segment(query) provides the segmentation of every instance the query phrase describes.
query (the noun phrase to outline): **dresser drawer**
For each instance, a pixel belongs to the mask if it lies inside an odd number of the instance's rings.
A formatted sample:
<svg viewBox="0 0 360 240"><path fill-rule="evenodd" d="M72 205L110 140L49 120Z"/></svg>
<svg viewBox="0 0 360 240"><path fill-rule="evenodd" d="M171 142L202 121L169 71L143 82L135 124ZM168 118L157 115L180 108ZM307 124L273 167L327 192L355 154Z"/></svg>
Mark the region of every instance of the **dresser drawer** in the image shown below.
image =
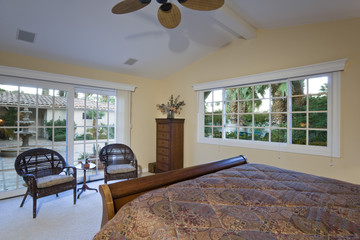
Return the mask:
<svg viewBox="0 0 360 240"><path fill-rule="evenodd" d="M169 149L168 148L158 147L157 150L157 154L159 154L167 156L169 155Z"/></svg>
<svg viewBox="0 0 360 240"><path fill-rule="evenodd" d="M156 164L157 163L159 163L169 165L169 158L168 156L160 155L158 153L157 158Z"/></svg>
<svg viewBox="0 0 360 240"><path fill-rule="evenodd" d="M162 139L170 139L170 133L168 132L160 132L160 130L157 134L157 138Z"/></svg>
<svg viewBox="0 0 360 240"><path fill-rule="evenodd" d="M158 139L157 142L157 147L162 147L169 148L170 144L171 143L167 140Z"/></svg>
<svg viewBox="0 0 360 240"><path fill-rule="evenodd" d="M157 127L158 131L169 132L170 130L170 125L168 124L158 124Z"/></svg>

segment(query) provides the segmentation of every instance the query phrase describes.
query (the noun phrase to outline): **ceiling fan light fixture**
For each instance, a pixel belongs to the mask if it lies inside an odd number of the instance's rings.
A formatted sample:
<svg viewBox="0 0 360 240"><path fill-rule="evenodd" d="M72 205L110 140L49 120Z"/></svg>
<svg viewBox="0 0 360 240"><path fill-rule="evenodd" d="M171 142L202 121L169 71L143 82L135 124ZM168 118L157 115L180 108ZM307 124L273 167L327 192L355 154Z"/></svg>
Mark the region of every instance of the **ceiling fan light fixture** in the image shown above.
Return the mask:
<svg viewBox="0 0 360 240"><path fill-rule="evenodd" d="M165 28L172 29L179 25L179 24L181 20L181 14L179 8L175 5L170 3L166 3L162 5L161 5L158 10L158 19L161 25L165 27Z"/></svg>

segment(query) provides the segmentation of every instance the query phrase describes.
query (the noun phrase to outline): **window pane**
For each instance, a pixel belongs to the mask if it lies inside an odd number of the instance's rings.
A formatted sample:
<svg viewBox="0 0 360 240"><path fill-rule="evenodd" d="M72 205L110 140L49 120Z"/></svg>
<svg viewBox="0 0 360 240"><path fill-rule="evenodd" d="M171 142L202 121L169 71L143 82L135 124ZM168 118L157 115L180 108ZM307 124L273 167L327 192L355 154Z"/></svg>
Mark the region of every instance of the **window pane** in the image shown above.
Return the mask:
<svg viewBox="0 0 360 240"><path fill-rule="evenodd" d="M253 102L251 101L240 101L239 104L239 113L252 113L253 111Z"/></svg>
<svg viewBox="0 0 360 240"><path fill-rule="evenodd" d="M20 128L20 131L19 129L18 133L20 137L20 146L23 147L31 147L36 146L36 136L35 138L36 133L36 129L34 128L22 127L24 128Z"/></svg>
<svg viewBox="0 0 360 240"><path fill-rule="evenodd" d="M228 102L224 103L226 104L226 113L237 113L238 111L238 102Z"/></svg>
<svg viewBox="0 0 360 240"><path fill-rule="evenodd" d="M280 127L287 127L287 114L274 113L276 114L271 114L271 126Z"/></svg>
<svg viewBox="0 0 360 240"><path fill-rule="evenodd" d="M227 140L228 139L237 139L237 129L235 128L226 128L225 130Z"/></svg>
<svg viewBox="0 0 360 240"><path fill-rule="evenodd" d="M306 131L304 130L292 130L292 144L295 144L306 145Z"/></svg>
<svg viewBox="0 0 360 240"><path fill-rule="evenodd" d="M74 106L77 111L84 110L85 108L85 95L84 93L76 92L75 91L74 102Z"/></svg>
<svg viewBox="0 0 360 240"><path fill-rule="evenodd" d="M309 133L309 145L322 146L327 146L327 131L318 131L310 130Z"/></svg>
<svg viewBox="0 0 360 240"><path fill-rule="evenodd" d="M254 98L269 98L270 96L269 85L257 85L259 86L255 86L255 89Z"/></svg>
<svg viewBox="0 0 360 240"><path fill-rule="evenodd" d="M287 84L285 81L284 83L280 83L274 84L271 85L271 97L282 97L287 96Z"/></svg>
<svg viewBox="0 0 360 240"><path fill-rule="evenodd" d="M239 126L252 126L252 116L251 114L248 114L244 115L239 115Z"/></svg>
<svg viewBox="0 0 360 240"><path fill-rule="evenodd" d="M108 113L109 112L102 111L98 111L97 114L98 121L98 125L107 125Z"/></svg>
<svg viewBox="0 0 360 240"><path fill-rule="evenodd" d="M291 84L291 91L292 95L302 95L307 94L307 81L305 80L298 80L296 81L292 81Z"/></svg>
<svg viewBox="0 0 360 240"><path fill-rule="evenodd" d="M222 138L222 128L221 127L217 127L213 129L214 133L214 136L212 137L217 138Z"/></svg>
<svg viewBox="0 0 360 240"><path fill-rule="evenodd" d="M327 127L327 113L309 113L309 127L312 128L321 128L326 129Z"/></svg>
<svg viewBox="0 0 360 240"><path fill-rule="evenodd" d="M246 140L252 140L252 129L250 128L239 128L239 139Z"/></svg>
<svg viewBox="0 0 360 240"><path fill-rule="evenodd" d="M275 129L271 130L271 142L277 142L286 143L287 141L287 130L285 129Z"/></svg>
<svg viewBox="0 0 360 240"><path fill-rule="evenodd" d="M214 115L214 125L221 126L222 124L222 115Z"/></svg>
<svg viewBox="0 0 360 240"><path fill-rule="evenodd" d="M108 134L109 140L115 140L115 127L109 127L109 136Z"/></svg>
<svg viewBox="0 0 360 240"><path fill-rule="evenodd" d="M204 130L204 137L212 137L212 128L210 127L205 127Z"/></svg>
<svg viewBox="0 0 360 240"><path fill-rule="evenodd" d="M214 113L222 113L222 102L214 102L213 105L213 109Z"/></svg>
<svg viewBox="0 0 360 240"><path fill-rule="evenodd" d="M309 81L309 94L326 93L328 92L328 77L326 76L321 76L323 77L310 78Z"/></svg>
<svg viewBox="0 0 360 240"><path fill-rule="evenodd" d="M238 99L238 96L237 92L238 94L237 88L232 88L234 89L226 89L225 92L225 100L228 101L234 101Z"/></svg>
<svg viewBox="0 0 360 240"><path fill-rule="evenodd" d="M17 128L5 128L0 126L0 149L17 146L16 145L17 143L17 136L16 131L17 133Z"/></svg>
<svg viewBox="0 0 360 240"><path fill-rule="evenodd" d="M204 102L208 103L211 102L212 102L212 92L210 91L206 91L208 92L204 92Z"/></svg>
<svg viewBox="0 0 360 240"><path fill-rule="evenodd" d="M252 99L253 97L253 91L252 89L254 88L250 87L242 87L244 88L239 88L239 99Z"/></svg>
<svg viewBox="0 0 360 240"><path fill-rule="evenodd" d="M108 137L108 128L106 127L99 127L98 130L98 139L100 140L107 139Z"/></svg>
<svg viewBox="0 0 360 240"><path fill-rule="evenodd" d="M54 131L54 140L58 146L60 144L65 144L66 142L67 133L67 129L65 128L55 128Z"/></svg>
<svg viewBox="0 0 360 240"><path fill-rule="evenodd" d="M84 134L84 127L76 127L74 135L74 140L77 141L84 140L85 136L84 138L85 135Z"/></svg>
<svg viewBox="0 0 360 240"><path fill-rule="evenodd" d="M97 137L97 131L95 127L90 127L92 128L86 128L86 140L95 140Z"/></svg>
<svg viewBox="0 0 360 240"><path fill-rule="evenodd" d="M306 111L306 97L292 97L292 111Z"/></svg>
<svg viewBox="0 0 360 240"><path fill-rule="evenodd" d="M327 109L327 95L311 95L313 96L309 96L309 111L326 111Z"/></svg>
<svg viewBox="0 0 360 240"><path fill-rule="evenodd" d="M272 100L271 107L271 111L274 112L287 112L287 99L285 98L281 99L276 99Z"/></svg>
<svg viewBox="0 0 360 240"><path fill-rule="evenodd" d="M85 94L86 98L86 108L92 110L96 110L97 108L97 94L91 94L87 93Z"/></svg>
<svg viewBox="0 0 360 240"><path fill-rule="evenodd" d="M17 107L14 107L0 106L0 126L17 126L17 123L18 111Z"/></svg>
<svg viewBox="0 0 360 240"><path fill-rule="evenodd" d="M259 141L269 141L269 129L254 129L254 140Z"/></svg>
<svg viewBox="0 0 360 240"><path fill-rule="evenodd" d="M20 106L24 107L35 106L36 106L36 102L37 88L27 87L20 87Z"/></svg>
<svg viewBox="0 0 360 240"><path fill-rule="evenodd" d="M306 113L301 113L297 114L292 114L292 127L295 128L306 128L307 124L306 123Z"/></svg>
<svg viewBox="0 0 360 240"><path fill-rule="evenodd" d="M212 125L212 115L205 115L204 121L204 125Z"/></svg>
<svg viewBox="0 0 360 240"><path fill-rule="evenodd" d="M254 125L257 127L262 127L269 126L269 114L255 114L254 117Z"/></svg>
<svg viewBox="0 0 360 240"><path fill-rule="evenodd" d="M213 109L212 111L212 103L205 103L204 109L205 113L212 113Z"/></svg>
<svg viewBox="0 0 360 240"><path fill-rule="evenodd" d="M226 124L237 124L238 115L234 114L230 114L232 115L226 115Z"/></svg>
<svg viewBox="0 0 360 240"><path fill-rule="evenodd" d="M74 164L76 164L76 162L82 162L87 157L85 153L84 152L84 146L86 145L82 144L75 144L74 149Z"/></svg>
<svg viewBox="0 0 360 240"><path fill-rule="evenodd" d="M44 145L52 145L53 137L54 136L53 131L55 129L51 128L39 128L38 131L38 139L39 143L40 143Z"/></svg>
<svg viewBox="0 0 360 240"><path fill-rule="evenodd" d="M113 112L115 112L116 108L115 110L116 104L115 106L116 101L116 97L114 96L109 96L109 110Z"/></svg>
<svg viewBox="0 0 360 240"><path fill-rule="evenodd" d="M256 100L254 101L255 109L254 107L254 112L269 112L270 110L270 99L265 99L263 100Z"/></svg>

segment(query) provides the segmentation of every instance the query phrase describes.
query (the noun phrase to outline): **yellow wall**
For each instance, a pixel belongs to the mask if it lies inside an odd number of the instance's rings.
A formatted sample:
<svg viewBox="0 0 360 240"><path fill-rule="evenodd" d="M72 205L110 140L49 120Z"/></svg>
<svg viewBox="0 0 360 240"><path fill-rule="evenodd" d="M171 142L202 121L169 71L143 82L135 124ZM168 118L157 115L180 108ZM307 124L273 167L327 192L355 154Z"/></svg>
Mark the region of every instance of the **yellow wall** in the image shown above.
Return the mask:
<svg viewBox="0 0 360 240"><path fill-rule="evenodd" d="M155 129L156 127L155 122L156 110L155 106L158 101L156 98L159 94L160 90L160 81L158 81L142 78L135 77L118 73L94 69L62 63L50 61L4 52L0 52L0 65L8 66L39 71L73 76L92 79L136 85L137 87L132 94L132 112L131 116L132 120L131 141L132 148L139 160L139 165L147 170L149 162L155 162Z"/></svg>
<svg viewBox="0 0 360 240"><path fill-rule="evenodd" d="M163 95L180 94L187 104L180 117L185 118L185 165L187 166L241 154L245 155L250 162L263 163L290 169L340 179L360 184L360 127L357 127L360 117L358 92L360 88L360 19L349 20L277 29L259 30L255 39L249 40L239 39L217 51L205 57L165 80ZM341 158L334 158L261 150L203 144L197 143L197 94L192 88L192 84L237 77L247 75L301 66L341 59L348 58L345 70L341 75ZM334 166L329 165L333 162Z"/></svg>
<svg viewBox="0 0 360 240"><path fill-rule="evenodd" d="M147 163L155 161L155 117L163 117L155 107L156 103L166 102L170 94L180 94L186 104L181 115L176 117L185 118L185 139L184 144L185 166L193 165L216 160L241 154L246 155L250 162L264 163L285 168L344 180L360 184L360 128L356 126L360 118L357 95L360 88L359 78L360 74L360 19L355 19L336 22L267 30L259 30L255 39L249 40L239 39L194 63L165 80L159 81L134 77L122 74L38 59L4 52L0 52L0 65L95 79L136 85L137 88L132 97L132 146L143 168L147 168ZM345 70L341 75L341 158L335 159L325 157L232 147L210 145L197 143L197 95L191 84L230 78L312 64L335 60L343 58L349 58ZM332 161L334 166L329 166Z"/></svg>

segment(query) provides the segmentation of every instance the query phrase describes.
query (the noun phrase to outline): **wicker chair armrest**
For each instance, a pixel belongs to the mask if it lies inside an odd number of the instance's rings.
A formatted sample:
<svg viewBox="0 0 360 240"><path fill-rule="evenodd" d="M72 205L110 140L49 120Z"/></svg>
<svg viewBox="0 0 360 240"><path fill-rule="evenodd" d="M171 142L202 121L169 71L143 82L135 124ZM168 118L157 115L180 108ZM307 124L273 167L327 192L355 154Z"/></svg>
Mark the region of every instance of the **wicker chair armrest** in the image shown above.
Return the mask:
<svg viewBox="0 0 360 240"><path fill-rule="evenodd" d="M135 158L131 160L130 163L131 165L136 166L137 164L137 159Z"/></svg>
<svg viewBox="0 0 360 240"><path fill-rule="evenodd" d="M64 169L66 169L66 173L67 175L71 175L74 176L75 180L76 179L76 175L77 171L76 172L76 167L72 166L65 166Z"/></svg>
<svg viewBox="0 0 360 240"><path fill-rule="evenodd" d="M24 174L22 175L24 180L28 186L29 188L30 186L30 188L35 190L37 188L36 179L35 175L31 174Z"/></svg>

